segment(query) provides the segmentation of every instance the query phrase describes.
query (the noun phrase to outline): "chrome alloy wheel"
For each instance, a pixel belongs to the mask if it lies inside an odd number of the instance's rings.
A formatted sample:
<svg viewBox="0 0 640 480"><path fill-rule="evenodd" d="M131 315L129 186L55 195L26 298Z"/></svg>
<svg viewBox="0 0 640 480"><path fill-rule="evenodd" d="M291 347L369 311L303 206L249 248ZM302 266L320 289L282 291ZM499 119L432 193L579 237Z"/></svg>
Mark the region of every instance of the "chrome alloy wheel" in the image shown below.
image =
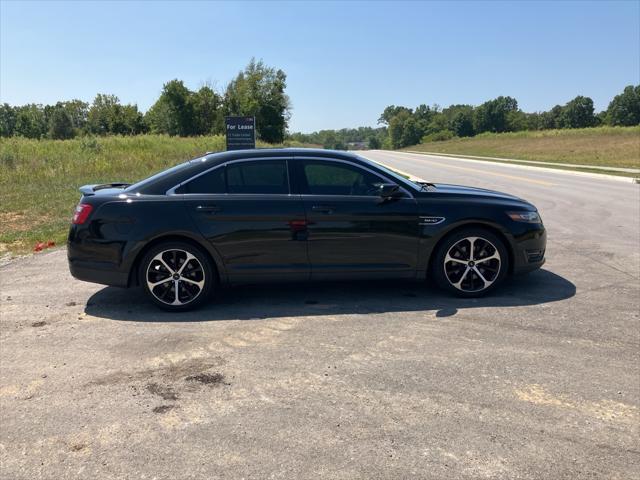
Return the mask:
<svg viewBox="0 0 640 480"><path fill-rule="evenodd" d="M168 305L179 306L188 304L197 298L201 293L205 284L205 275L203 266L195 256L185 250L175 249L169 249L161 252L154 256L149 263L146 272L146 280L149 291L161 302Z"/></svg>
<svg viewBox="0 0 640 480"><path fill-rule="evenodd" d="M495 245L486 239L481 237L470 236L462 239L457 242L448 250L444 260L444 270L447 279L453 287L465 292L479 292L487 288L496 281L500 273L501 265L501 256Z"/></svg>

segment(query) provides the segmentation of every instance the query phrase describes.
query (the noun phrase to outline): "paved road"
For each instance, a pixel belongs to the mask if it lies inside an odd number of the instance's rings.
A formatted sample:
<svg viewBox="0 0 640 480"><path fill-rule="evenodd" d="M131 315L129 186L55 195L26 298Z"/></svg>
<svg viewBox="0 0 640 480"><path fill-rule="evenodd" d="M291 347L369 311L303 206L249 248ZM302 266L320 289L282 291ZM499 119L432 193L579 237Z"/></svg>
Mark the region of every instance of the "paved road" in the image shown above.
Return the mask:
<svg viewBox="0 0 640 480"><path fill-rule="evenodd" d="M469 184L509 191L536 202L549 229L548 263L543 270L517 279L490 299L455 300L421 284L387 283L246 287L225 291L206 309L179 316L159 312L140 298L140 293L75 282L67 273L64 250L50 252L0 266L0 479L140 478L341 478L470 478L637 478L640 473L640 374L639 185L454 160L369 151L368 156L432 181Z"/></svg>

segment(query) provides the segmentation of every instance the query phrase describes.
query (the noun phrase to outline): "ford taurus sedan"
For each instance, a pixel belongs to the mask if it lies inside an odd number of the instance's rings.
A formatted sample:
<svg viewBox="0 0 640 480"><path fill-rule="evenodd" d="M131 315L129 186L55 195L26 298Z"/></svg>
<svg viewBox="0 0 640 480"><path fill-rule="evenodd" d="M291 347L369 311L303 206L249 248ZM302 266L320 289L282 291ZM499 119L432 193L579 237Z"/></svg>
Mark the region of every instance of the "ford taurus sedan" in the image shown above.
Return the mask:
<svg viewBox="0 0 640 480"><path fill-rule="evenodd" d="M304 149L259 149L202 155L134 184L115 183L83 186L68 237L68 258L71 274L80 280L123 287L141 286L151 301L160 307L172 311L188 310L203 304L221 285L277 281L397 278L423 280L428 277L445 290L466 298L489 294L510 275L532 271L544 263L546 232L535 206L509 194L476 188L411 181L379 164L346 152Z"/></svg>

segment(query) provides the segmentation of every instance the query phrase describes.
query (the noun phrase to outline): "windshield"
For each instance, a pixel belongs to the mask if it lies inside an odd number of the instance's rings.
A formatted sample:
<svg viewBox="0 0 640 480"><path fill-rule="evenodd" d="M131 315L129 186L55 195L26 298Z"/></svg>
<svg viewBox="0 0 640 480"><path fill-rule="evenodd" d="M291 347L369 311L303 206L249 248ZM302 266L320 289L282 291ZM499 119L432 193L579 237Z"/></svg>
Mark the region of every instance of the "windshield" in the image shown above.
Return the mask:
<svg viewBox="0 0 640 480"><path fill-rule="evenodd" d="M365 161L372 164L379 169L383 171L388 175L401 182L402 183L407 184L417 190L421 190L422 189L421 185L420 185L415 182L410 180L404 176L397 172L379 163L371 161L367 159L362 159Z"/></svg>

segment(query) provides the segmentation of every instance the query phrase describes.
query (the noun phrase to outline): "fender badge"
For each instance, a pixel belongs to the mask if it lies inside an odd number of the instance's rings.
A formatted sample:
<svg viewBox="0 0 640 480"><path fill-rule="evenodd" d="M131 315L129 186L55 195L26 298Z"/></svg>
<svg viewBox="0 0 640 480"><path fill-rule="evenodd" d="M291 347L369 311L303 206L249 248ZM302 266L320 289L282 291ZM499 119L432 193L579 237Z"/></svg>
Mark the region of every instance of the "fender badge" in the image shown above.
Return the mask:
<svg viewBox="0 0 640 480"><path fill-rule="evenodd" d="M425 216L421 216L420 218L419 225L434 225L439 224L445 221L446 217Z"/></svg>

